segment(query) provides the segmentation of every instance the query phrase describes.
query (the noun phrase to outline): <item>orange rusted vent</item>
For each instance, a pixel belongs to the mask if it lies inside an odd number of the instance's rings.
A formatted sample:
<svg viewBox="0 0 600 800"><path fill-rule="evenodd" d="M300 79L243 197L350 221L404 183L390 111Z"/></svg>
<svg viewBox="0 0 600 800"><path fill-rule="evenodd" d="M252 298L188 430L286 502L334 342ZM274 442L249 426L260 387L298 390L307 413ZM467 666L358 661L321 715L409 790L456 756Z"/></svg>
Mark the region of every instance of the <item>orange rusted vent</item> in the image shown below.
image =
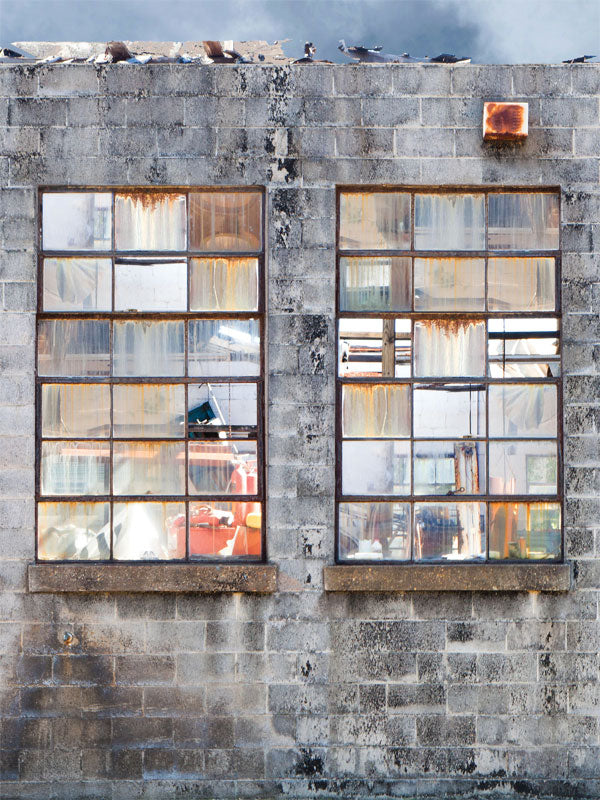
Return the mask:
<svg viewBox="0 0 600 800"><path fill-rule="evenodd" d="M517 141L525 139L528 134L528 104L515 102L485 102L483 116L483 140L510 141Z"/></svg>

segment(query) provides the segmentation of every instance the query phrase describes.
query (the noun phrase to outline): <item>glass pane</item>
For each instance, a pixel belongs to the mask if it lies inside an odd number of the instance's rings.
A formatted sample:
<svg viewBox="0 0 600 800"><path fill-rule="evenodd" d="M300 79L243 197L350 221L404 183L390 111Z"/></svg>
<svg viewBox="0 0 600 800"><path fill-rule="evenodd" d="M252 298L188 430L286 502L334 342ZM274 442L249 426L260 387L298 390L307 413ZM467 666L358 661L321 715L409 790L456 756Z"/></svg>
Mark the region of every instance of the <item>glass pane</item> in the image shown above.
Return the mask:
<svg viewBox="0 0 600 800"><path fill-rule="evenodd" d="M198 320L189 322L188 361L189 376L252 376L260 374L260 324L258 319L240 320L221 319L219 320Z"/></svg>
<svg viewBox="0 0 600 800"><path fill-rule="evenodd" d="M113 511L113 557L118 560L164 560L185 558L186 549L185 534L185 504L181 502L134 502L130 503L115 503Z"/></svg>
<svg viewBox="0 0 600 800"><path fill-rule="evenodd" d="M485 467L485 446L484 442L460 440L462 441L418 441L414 443L414 495L486 494Z"/></svg>
<svg viewBox="0 0 600 800"><path fill-rule="evenodd" d="M42 436L52 438L68 437L95 438L105 438L110 436L110 387L106 385L80 384L44 384L41 391L42 425Z"/></svg>
<svg viewBox="0 0 600 800"><path fill-rule="evenodd" d="M196 311L256 311L258 307L258 260L251 258L192 258L190 262L190 309Z"/></svg>
<svg viewBox="0 0 600 800"><path fill-rule="evenodd" d="M260 503L252 502L230 502L219 501L212 503L190 503L189 540L189 552L191 557L260 557L262 548L262 508Z"/></svg>
<svg viewBox="0 0 600 800"><path fill-rule="evenodd" d="M433 560L465 560L486 558L485 504L476 502L446 503L415 503L414 559L418 561Z"/></svg>
<svg viewBox="0 0 600 800"><path fill-rule="evenodd" d="M488 206L488 247L492 250L508 249L513 250L548 250L557 249L559 245L559 204L557 195L544 193L494 193L489 195Z"/></svg>
<svg viewBox="0 0 600 800"><path fill-rule="evenodd" d="M188 445L188 490L190 494L230 494L255 495L258 491L257 456L257 442L249 440L214 440L196 441Z"/></svg>
<svg viewBox="0 0 600 800"><path fill-rule="evenodd" d="M257 192L204 192L189 194L190 210L190 229L191 249L206 252L228 252L255 251L261 248L262 234L262 195Z"/></svg>
<svg viewBox="0 0 600 800"><path fill-rule="evenodd" d="M114 353L113 370L115 376L182 376L185 371L184 346L184 323L180 321L125 321L114 323Z"/></svg>
<svg viewBox="0 0 600 800"><path fill-rule="evenodd" d="M409 319L372 319L340 318L339 323L339 374L343 377L409 377L411 362L411 324Z"/></svg>
<svg viewBox="0 0 600 800"><path fill-rule="evenodd" d="M108 375L110 367L109 344L109 322L100 320L64 320L40 320L38 324L38 374L42 376L60 376L71 377Z"/></svg>
<svg viewBox="0 0 600 800"><path fill-rule="evenodd" d="M559 355L560 334L558 330L558 320L554 318L508 318L506 319L489 319L488 324L489 354L490 358L505 361L519 360L524 361L528 359L537 360L541 357L550 357Z"/></svg>
<svg viewBox="0 0 600 800"><path fill-rule="evenodd" d="M111 250L112 212L112 193L69 192L67 193L44 193L42 203L43 249L48 250Z"/></svg>
<svg viewBox="0 0 600 800"><path fill-rule="evenodd" d="M349 257L340 259L340 311L402 311L411 309L411 259L402 257L383 257L361 258Z"/></svg>
<svg viewBox="0 0 600 800"><path fill-rule="evenodd" d="M185 493L185 447L183 443L163 442L134 442L114 441L113 446L113 490L115 495L172 495Z"/></svg>
<svg viewBox="0 0 600 800"><path fill-rule="evenodd" d="M490 258L488 262L488 308L493 311L555 311L555 260L551 258Z"/></svg>
<svg viewBox="0 0 600 800"><path fill-rule="evenodd" d="M416 258L414 266L415 300L415 310L438 311L483 311L485 307L485 259L432 258L428 259Z"/></svg>
<svg viewBox="0 0 600 800"><path fill-rule="evenodd" d="M406 385L392 384L343 385L342 392L342 423L344 437L377 438L402 438L410 436L410 387Z"/></svg>
<svg viewBox="0 0 600 800"><path fill-rule="evenodd" d="M466 320L421 320L416 322L414 327L415 343L415 353L414 366L415 376L447 377L462 376L485 376L485 323Z"/></svg>
<svg viewBox="0 0 600 800"><path fill-rule="evenodd" d="M366 441L345 441L342 445L342 492L346 495L399 495L410 494L410 443L406 441Z"/></svg>
<svg viewBox="0 0 600 800"><path fill-rule="evenodd" d="M184 425L185 417L185 389L184 385L154 384L115 384L113 388L113 428L115 437L155 438L159 437L183 437L185 433Z"/></svg>
<svg viewBox="0 0 600 800"><path fill-rule="evenodd" d="M110 507L109 503L85 502L40 502L38 506L38 559L43 560L98 560L110 558Z"/></svg>
<svg viewBox="0 0 600 800"><path fill-rule="evenodd" d="M556 442L513 441L515 442L490 442L489 458L490 494L544 495L557 493L557 447Z"/></svg>
<svg viewBox="0 0 600 800"><path fill-rule="evenodd" d="M238 427L255 427L257 423L257 386L253 383L205 383L197 385L188 385L188 429L190 438L202 438L210 436L210 426L220 426L234 429Z"/></svg>
<svg viewBox="0 0 600 800"><path fill-rule="evenodd" d="M559 558L561 553L561 512L559 503L490 503L490 546L489 555L491 559L550 559Z"/></svg>
<svg viewBox="0 0 600 800"><path fill-rule="evenodd" d="M415 198L415 249L424 250L485 250L484 222L485 218L484 203L484 195L474 194L417 194Z"/></svg>
<svg viewBox="0 0 600 800"><path fill-rule="evenodd" d="M485 386L475 384L441 384L439 385L415 385L413 394L414 436L428 438L477 437L485 436L486 431Z"/></svg>
<svg viewBox="0 0 600 800"><path fill-rule="evenodd" d="M489 385L489 437L531 437L549 438L557 436L557 391L555 385L513 384Z"/></svg>
<svg viewBox="0 0 600 800"><path fill-rule="evenodd" d="M116 249L133 251L138 250L185 250L187 241L186 232L186 199L184 195L147 192L135 192L115 195L115 231Z"/></svg>
<svg viewBox="0 0 600 800"><path fill-rule="evenodd" d="M410 248L410 195L406 193L389 192L383 193L355 193L345 192L340 195L340 224L339 245L341 249L357 250L362 249L373 249L390 250Z"/></svg>
<svg viewBox="0 0 600 800"><path fill-rule="evenodd" d="M499 379L504 378L510 379L527 378L548 378L559 377L561 373L559 361L543 362L509 362L489 362L489 373L490 377Z"/></svg>
<svg viewBox="0 0 600 800"><path fill-rule="evenodd" d="M183 260L132 259L117 259L115 263L115 311L175 311L187 309L187 262Z"/></svg>
<svg viewBox="0 0 600 800"><path fill-rule="evenodd" d="M109 493L110 487L109 465L110 461L110 449L108 443L87 441L83 442L43 442L41 450L41 494L46 495L103 495Z"/></svg>
<svg viewBox="0 0 600 800"><path fill-rule="evenodd" d="M404 503L370 502L372 503L340 503L339 508L339 558L344 559L369 560L409 560L411 553L410 530L410 504Z"/></svg>
<svg viewBox="0 0 600 800"><path fill-rule="evenodd" d="M45 259L43 269L43 311L110 311L112 307L111 289L112 283L112 264L110 259L64 258L66 259Z"/></svg>

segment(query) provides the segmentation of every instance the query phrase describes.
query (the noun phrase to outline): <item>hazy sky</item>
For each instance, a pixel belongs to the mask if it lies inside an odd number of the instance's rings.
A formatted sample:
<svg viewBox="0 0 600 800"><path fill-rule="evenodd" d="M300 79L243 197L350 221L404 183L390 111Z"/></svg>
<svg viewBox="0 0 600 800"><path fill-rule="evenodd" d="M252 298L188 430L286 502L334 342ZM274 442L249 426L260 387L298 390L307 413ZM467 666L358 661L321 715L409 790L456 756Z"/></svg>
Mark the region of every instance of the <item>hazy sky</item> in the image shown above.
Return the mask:
<svg viewBox="0 0 600 800"><path fill-rule="evenodd" d="M338 40L343 37L348 44L382 45L385 52L425 56L446 52L471 56L474 62L495 63L557 62L584 54L600 54L600 0L0 0L0 43L28 40L126 40L291 39L284 47L288 55L302 55L304 41L311 40L317 47L317 57L343 62L348 60L337 51Z"/></svg>

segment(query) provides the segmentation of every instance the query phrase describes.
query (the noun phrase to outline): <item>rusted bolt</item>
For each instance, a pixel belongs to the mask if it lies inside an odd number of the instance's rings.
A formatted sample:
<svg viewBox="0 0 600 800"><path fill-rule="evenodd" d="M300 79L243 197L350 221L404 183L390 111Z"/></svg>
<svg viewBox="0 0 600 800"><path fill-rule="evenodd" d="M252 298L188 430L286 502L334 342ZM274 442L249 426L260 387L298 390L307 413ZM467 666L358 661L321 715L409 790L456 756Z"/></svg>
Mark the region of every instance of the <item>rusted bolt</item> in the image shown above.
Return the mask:
<svg viewBox="0 0 600 800"><path fill-rule="evenodd" d="M65 631L63 635L63 642L65 646L69 646L73 643L74 639L74 635L70 632L69 631Z"/></svg>

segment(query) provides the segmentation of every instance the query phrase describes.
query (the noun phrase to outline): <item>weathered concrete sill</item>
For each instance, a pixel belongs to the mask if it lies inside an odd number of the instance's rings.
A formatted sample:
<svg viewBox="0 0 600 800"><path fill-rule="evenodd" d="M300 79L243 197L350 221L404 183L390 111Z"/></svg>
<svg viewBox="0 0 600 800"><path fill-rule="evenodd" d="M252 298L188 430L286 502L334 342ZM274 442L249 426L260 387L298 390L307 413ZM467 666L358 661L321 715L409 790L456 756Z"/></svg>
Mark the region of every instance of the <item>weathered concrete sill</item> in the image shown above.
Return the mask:
<svg viewBox="0 0 600 800"><path fill-rule="evenodd" d="M238 592L255 593L274 593L277 588L277 566L262 564L215 565L207 564L86 564L29 564L28 569L28 587L30 592L38 593L71 592L87 593L94 592L179 592L218 593Z"/></svg>
<svg viewBox="0 0 600 800"><path fill-rule="evenodd" d="M488 564L416 565L345 565L327 566L324 570L324 589L331 592L386 592L435 591L535 591L564 592L570 590L571 578L569 564Z"/></svg>

